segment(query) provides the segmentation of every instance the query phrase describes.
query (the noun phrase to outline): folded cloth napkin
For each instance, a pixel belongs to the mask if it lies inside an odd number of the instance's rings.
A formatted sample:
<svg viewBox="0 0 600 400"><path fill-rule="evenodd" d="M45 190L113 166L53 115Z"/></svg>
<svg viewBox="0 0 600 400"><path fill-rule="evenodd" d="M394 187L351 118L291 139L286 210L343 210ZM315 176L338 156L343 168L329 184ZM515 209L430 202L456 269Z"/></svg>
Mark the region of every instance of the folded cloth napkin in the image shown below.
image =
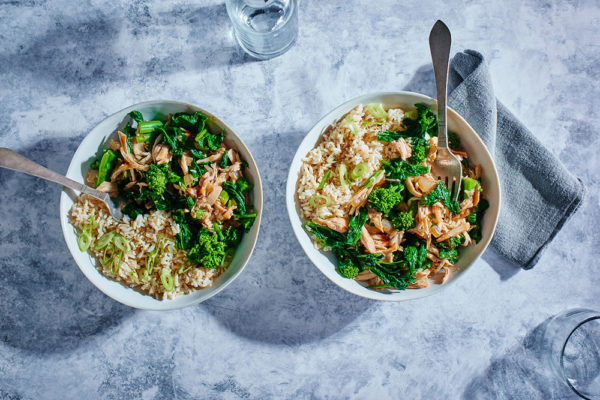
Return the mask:
<svg viewBox="0 0 600 400"><path fill-rule="evenodd" d="M449 105L461 115L481 137L494 159L501 182L502 201L500 215L495 235L491 243L492 248L508 261L529 270L536 264L544 250L564 224L576 211L583 200L585 189L581 181L570 173L563 165L506 107L496 100L487 66L482 55L474 50L466 50L455 55L450 65L449 84Z"/></svg>

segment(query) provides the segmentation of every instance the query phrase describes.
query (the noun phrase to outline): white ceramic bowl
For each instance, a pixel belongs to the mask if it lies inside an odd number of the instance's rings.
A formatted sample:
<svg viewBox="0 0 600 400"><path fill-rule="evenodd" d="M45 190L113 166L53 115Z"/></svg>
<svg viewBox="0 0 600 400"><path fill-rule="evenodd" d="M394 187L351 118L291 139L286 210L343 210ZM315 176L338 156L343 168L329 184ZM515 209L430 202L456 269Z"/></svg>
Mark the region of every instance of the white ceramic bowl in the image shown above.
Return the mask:
<svg viewBox="0 0 600 400"><path fill-rule="evenodd" d="M225 143L239 152L241 156L248 164L246 171L248 178L255 186L250 196L257 213L257 217L250 231L245 234L228 269L216 279L212 287L181 295L172 300L158 300L128 287L103 275L96 267L96 261L86 252L81 252L78 247L76 231L68 220L68 212L78 194L68 189L62 191L60 201L60 218L65 241L76 263L88 279L99 289L111 298L129 306L142 309L161 310L177 309L199 303L213 296L222 290L241 273L252 253L258 236L262 210L262 189L260 176L255 162L250 152L239 137L224 123L210 113L196 106L181 102L157 100L140 103L126 108L108 117L91 130L78 147L69 166L66 176L78 182L83 182L92 158L103 148L114 131L127 114L133 110L138 110L147 118L165 119L169 113L198 111L212 118L225 132Z"/></svg>
<svg viewBox="0 0 600 400"><path fill-rule="evenodd" d="M410 92L379 92L361 96L346 102L324 116L308 133L300 145L293 159L288 176L286 192L286 205L293 230L304 251L317 268L328 278L343 289L356 295L376 300L393 301L401 301L425 297L441 290L464 275L466 271L484 251L490 242L494 233L500 209L500 186L498 176L492 159L484 144L468 123L453 110L448 109L448 129L457 133L471 160L482 167L482 186L484 190L484 196L490 204L482 223L482 239L478 244L469 246L461 250L460 258L456 265L458 271L443 285L431 285L427 288L398 291L387 293L368 289L358 282L341 276L335 269L336 262L333 253L316 250L304 228L295 194L298 177L303 158L314 147L322 132L358 104L380 103L387 107L414 108L414 104L421 103L429 105L435 110L436 101L427 96Z"/></svg>

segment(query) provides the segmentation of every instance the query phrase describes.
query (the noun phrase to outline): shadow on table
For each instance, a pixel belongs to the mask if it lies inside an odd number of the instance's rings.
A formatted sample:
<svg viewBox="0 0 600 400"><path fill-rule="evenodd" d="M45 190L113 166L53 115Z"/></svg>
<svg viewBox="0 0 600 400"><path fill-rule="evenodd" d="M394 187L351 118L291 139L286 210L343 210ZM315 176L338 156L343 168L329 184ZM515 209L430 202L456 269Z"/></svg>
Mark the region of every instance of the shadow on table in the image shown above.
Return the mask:
<svg viewBox="0 0 600 400"><path fill-rule="evenodd" d="M59 186L21 173L0 169L0 187L2 191L0 206L0 291L2 298L0 305L0 339L8 345L37 353L52 353L74 349L95 335L117 324L135 310L115 302L95 288L78 269L64 242L59 219ZM25 156L60 173L65 173L75 148L81 138L43 140L30 147L17 151Z"/></svg>
<svg viewBox="0 0 600 400"><path fill-rule="evenodd" d="M435 99L436 95L435 81L433 72L433 68L429 63L418 68L413 76L408 83L404 86L403 90L424 94ZM483 257L486 262L490 265L499 276L501 280L506 280L510 278L520 271L522 271L520 267L508 262L492 248L488 248Z"/></svg>
<svg viewBox="0 0 600 400"><path fill-rule="evenodd" d="M275 134L257 139L256 144L248 143L259 166L263 180L264 202L260 235L253 255L243 274L224 291L203 305L220 323L238 335L262 342L292 345L320 340L337 332L374 306L375 302L347 293L332 283L312 264L300 247L289 222L285 205L285 186L290 162L303 135L299 131L283 135Z"/></svg>
<svg viewBox="0 0 600 400"><path fill-rule="evenodd" d="M543 358L542 337L549 318L530 332L519 345L515 347L501 357L492 360L491 364L483 373L468 384L462 396L463 400L492 399L521 399L525 400L566 399L578 399L579 397L548 372Z"/></svg>
<svg viewBox="0 0 600 400"><path fill-rule="evenodd" d="M36 80L44 80L51 86L73 84L78 89L94 83L105 82L140 80L150 77L180 72L190 68L197 70L256 61L241 50L232 35L231 26L224 4L201 7L181 5L175 6L167 12L151 15L147 6L141 2L132 2L126 10L108 15L100 13L86 14L79 19L66 18L56 21L53 28L40 36L33 36L31 42L23 43L17 51L11 53L5 52L0 53L0 73L12 72L21 75L23 71L29 71Z"/></svg>

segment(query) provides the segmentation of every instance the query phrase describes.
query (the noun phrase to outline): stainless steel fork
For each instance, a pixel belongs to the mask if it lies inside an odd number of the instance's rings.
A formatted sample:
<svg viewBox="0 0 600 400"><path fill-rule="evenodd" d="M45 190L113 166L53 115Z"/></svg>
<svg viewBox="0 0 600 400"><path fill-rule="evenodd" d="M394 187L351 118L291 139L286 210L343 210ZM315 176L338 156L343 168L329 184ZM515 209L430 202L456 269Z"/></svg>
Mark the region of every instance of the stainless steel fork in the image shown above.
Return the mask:
<svg viewBox="0 0 600 400"><path fill-rule="evenodd" d="M107 206L112 216L118 220L122 220L123 215L120 209L114 203L107 193L99 191L81 183L77 182L44 167L30 160L7 148L0 148L0 167L1 167L24 173L41 178L90 195L104 202Z"/></svg>
<svg viewBox="0 0 600 400"><path fill-rule="evenodd" d="M444 182L451 193L450 199L456 201L460 192L462 175L462 168L460 160L451 152L448 145L447 128L447 88L449 65L449 57L451 45L451 35L447 26L439 19L434 25L430 33L429 42L436 84L438 113L438 125L439 129L437 154L436 159L432 167L432 172L435 178Z"/></svg>

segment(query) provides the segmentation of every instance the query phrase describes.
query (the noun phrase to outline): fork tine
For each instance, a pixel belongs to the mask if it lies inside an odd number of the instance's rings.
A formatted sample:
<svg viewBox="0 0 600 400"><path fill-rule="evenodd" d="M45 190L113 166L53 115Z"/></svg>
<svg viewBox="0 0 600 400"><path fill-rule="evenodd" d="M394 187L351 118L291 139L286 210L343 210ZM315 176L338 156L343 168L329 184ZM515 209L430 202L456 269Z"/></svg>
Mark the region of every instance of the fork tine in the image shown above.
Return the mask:
<svg viewBox="0 0 600 400"><path fill-rule="evenodd" d="M451 199L455 201L457 201L461 186L461 177L459 176L457 180L455 176L453 186L451 193Z"/></svg>

